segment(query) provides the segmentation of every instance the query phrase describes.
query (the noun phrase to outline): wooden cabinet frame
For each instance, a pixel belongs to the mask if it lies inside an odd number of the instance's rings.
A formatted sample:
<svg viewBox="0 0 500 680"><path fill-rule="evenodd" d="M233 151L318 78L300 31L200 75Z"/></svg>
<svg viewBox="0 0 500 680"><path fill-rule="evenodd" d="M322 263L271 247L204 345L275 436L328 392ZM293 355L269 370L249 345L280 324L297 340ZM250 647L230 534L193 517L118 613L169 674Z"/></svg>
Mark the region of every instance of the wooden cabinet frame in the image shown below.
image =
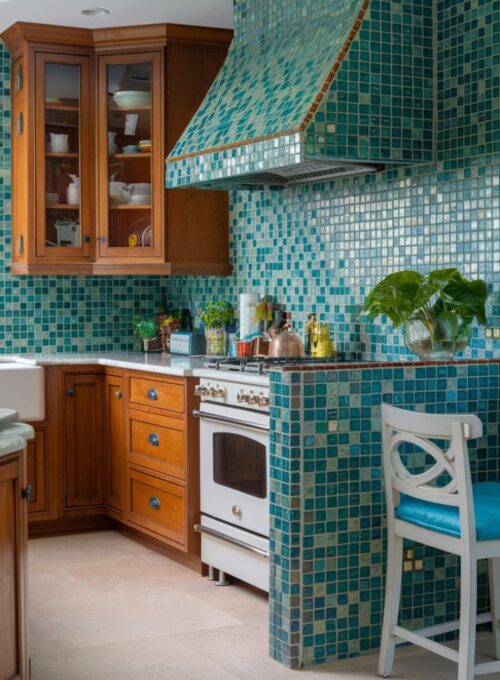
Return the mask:
<svg viewBox="0 0 500 680"><path fill-rule="evenodd" d="M13 71L12 122L13 241L12 274L166 274L229 275L232 269L229 263L228 197L225 191L165 189L164 160L203 99L224 60L232 35L229 30L164 24L92 30L18 22L0 35L11 53ZM107 64L149 60L153 60L152 113L152 226L154 230L152 248L109 247L108 218L108 152L105 71ZM44 230L45 204L44 174L45 164L45 141L42 76L44 63L51 58L82 66L81 101L81 247L46 247Z"/></svg>

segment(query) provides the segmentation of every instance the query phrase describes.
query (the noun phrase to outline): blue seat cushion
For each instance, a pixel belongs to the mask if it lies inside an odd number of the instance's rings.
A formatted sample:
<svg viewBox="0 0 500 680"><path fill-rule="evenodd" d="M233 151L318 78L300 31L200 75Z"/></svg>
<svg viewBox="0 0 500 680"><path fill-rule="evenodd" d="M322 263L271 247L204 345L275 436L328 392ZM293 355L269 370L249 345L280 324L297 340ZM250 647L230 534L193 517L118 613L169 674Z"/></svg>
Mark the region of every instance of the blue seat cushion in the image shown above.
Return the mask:
<svg viewBox="0 0 500 680"><path fill-rule="evenodd" d="M421 500L409 496L401 495L401 501L395 513L396 518L434 531L460 538L460 524L458 508ZM500 539L500 482L483 482L472 485L473 493L477 540L482 541Z"/></svg>

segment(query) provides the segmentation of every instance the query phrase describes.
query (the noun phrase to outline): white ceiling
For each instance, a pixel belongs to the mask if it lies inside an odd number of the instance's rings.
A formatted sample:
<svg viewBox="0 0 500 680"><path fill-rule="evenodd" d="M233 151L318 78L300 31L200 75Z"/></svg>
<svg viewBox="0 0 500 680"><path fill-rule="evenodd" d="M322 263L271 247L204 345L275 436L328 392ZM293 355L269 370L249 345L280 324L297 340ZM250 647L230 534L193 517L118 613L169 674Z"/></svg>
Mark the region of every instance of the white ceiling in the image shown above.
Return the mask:
<svg viewBox="0 0 500 680"><path fill-rule="evenodd" d="M219 27L232 28L232 0L68 0L0 0L0 32L17 21L24 21L91 28L126 25L157 23L167 22ZM79 10L100 7L110 10L109 14L103 17L88 17L81 14Z"/></svg>

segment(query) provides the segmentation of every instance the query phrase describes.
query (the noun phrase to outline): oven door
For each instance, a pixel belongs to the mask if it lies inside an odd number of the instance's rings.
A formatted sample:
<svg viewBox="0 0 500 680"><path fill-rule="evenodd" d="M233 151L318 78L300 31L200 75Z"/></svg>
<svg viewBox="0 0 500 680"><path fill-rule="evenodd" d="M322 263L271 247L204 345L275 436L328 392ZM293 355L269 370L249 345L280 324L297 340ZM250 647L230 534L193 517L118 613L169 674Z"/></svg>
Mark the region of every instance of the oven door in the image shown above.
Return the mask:
<svg viewBox="0 0 500 680"><path fill-rule="evenodd" d="M269 536L269 416L266 414L213 404L202 403L200 411L195 412L200 419L200 489L202 513L265 536Z"/></svg>

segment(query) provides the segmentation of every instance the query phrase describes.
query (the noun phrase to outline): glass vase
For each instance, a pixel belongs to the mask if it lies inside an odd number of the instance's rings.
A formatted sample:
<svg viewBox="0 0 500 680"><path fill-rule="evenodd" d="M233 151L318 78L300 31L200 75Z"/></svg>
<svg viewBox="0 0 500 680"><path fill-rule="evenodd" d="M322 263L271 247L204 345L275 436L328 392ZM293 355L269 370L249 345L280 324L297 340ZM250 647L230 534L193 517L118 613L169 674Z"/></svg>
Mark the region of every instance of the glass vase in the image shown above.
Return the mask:
<svg viewBox="0 0 500 680"><path fill-rule="evenodd" d="M405 343L409 350L423 359L432 360L442 360L451 359L459 352L463 350L469 345L471 337L471 326L460 315L450 312L446 312L431 320L424 321L419 318L411 318L405 322L404 331Z"/></svg>
<svg viewBox="0 0 500 680"><path fill-rule="evenodd" d="M224 328L205 328L206 348L206 356L225 356L227 352L227 335Z"/></svg>

